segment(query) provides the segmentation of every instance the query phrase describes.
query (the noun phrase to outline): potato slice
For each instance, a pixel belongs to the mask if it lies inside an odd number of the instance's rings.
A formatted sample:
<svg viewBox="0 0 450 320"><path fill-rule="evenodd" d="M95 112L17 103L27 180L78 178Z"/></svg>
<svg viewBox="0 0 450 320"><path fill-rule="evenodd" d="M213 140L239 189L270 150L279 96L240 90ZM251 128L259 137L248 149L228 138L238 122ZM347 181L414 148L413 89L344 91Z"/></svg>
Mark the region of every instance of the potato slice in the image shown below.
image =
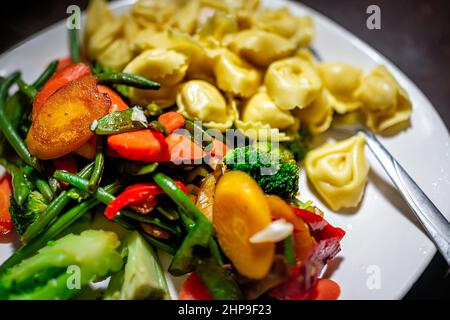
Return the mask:
<svg viewBox="0 0 450 320"><path fill-rule="evenodd" d="M38 158L44 160L57 158L76 150L89 140L93 135L90 126L93 121L100 118L106 114L111 104L109 97L103 94L100 94L97 88L97 78L93 76L87 76L70 83L53 94L39 111L34 120L28 133L26 141L30 152Z"/></svg>

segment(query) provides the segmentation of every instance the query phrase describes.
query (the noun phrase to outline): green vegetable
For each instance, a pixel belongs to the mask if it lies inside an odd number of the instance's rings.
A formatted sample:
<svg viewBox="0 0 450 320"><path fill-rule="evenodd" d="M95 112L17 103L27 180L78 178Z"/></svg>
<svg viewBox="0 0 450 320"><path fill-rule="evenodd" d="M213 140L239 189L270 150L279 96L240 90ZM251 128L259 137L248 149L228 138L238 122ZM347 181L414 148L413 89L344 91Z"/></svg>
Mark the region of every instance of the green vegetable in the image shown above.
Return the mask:
<svg viewBox="0 0 450 320"><path fill-rule="evenodd" d="M165 136L168 136L169 134L166 127L158 121L154 120L149 123L148 128L152 129L153 130L161 133Z"/></svg>
<svg viewBox="0 0 450 320"><path fill-rule="evenodd" d="M69 28L69 42L70 54L72 62L76 63L81 61L81 56L78 38L78 29L74 28Z"/></svg>
<svg viewBox="0 0 450 320"><path fill-rule="evenodd" d="M146 175L152 173L158 168L159 164L155 162L150 164L141 162L129 161L121 161L120 163L115 166L115 167L121 175L126 177L133 176L137 176Z"/></svg>
<svg viewBox="0 0 450 320"><path fill-rule="evenodd" d="M88 191L92 192L96 190L98 187L101 181L104 169L105 158L104 147L105 143L105 139L102 138L104 137L98 137L97 142L97 150L95 159L93 172L90 178L88 186Z"/></svg>
<svg viewBox="0 0 450 320"><path fill-rule="evenodd" d="M54 174L55 177L72 185L83 191L87 191L88 185L88 181L76 175L69 173L65 171L61 171L57 170ZM167 242L163 241L147 235L145 237L147 241L159 248L171 254L175 253L175 247L171 244ZM103 188L99 188L92 194L95 199L105 204L108 204L116 198L107 190ZM115 216L114 221L120 224L125 228L129 228L122 216L119 214ZM122 210L121 213L123 216L132 218L136 220L136 214L133 213L126 210ZM159 221L148 219L149 223L151 223L168 228L168 226Z"/></svg>
<svg viewBox="0 0 450 320"><path fill-rule="evenodd" d="M37 251L46 245L48 241L56 239L61 234L76 221L100 203L95 198L91 198L75 206L55 220L55 222L50 225L49 228L37 236L31 241L20 248L1 265L0 269L0 273L6 269L33 255ZM120 189L121 185L116 182L105 187L104 190L108 192L115 193Z"/></svg>
<svg viewBox="0 0 450 320"><path fill-rule="evenodd" d="M19 207L13 197L11 200L10 213L12 218L15 229L19 235L23 235L29 226L47 209L48 205L47 201L42 194L37 191L33 191L28 195L27 200L23 208Z"/></svg>
<svg viewBox="0 0 450 320"><path fill-rule="evenodd" d="M53 60L38 78L32 83L32 87L39 91L56 71L58 64L58 60Z"/></svg>
<svg viewBox="0 0 450 320"><path fill-rule="evenodd" d="M34 168L39 172L43 172L43 169L39 161L33 156L31 154L27 148L26 144L15 129L13 125L7 117L5 113L5 107L7 102L8 92L13 83L20 77L20 72L13 72L0 86L0 129L7 140L16 152L18 156L24 160L27 164Z"/></svg>
<svg viewBox="0 0 450 320"><path fill-rule="evenodd" d="M209 145L213 142L213 138L209 135L197 121L193 121L189 119L186 119L185 129L188 130L191 135L192 140L198 145L203 145L201 146L206 147Z"/></svg>
<svg viewBox="0 0 450 320"><path fill-rule="evenodd" d="M217 262L214 258L210 257L208 258L203 258L197 259L195 269L198 274L202 280L203 283L206 287L215 300L239 300L244 298L237 284L229 273L221 266Z"/></svg>
<svg viewBox="0 0 450 320"><path fill-rule="evenodd" d="M38 235L45 230L49 223L55 219L69 203L72 199L70 194L73 190L68 191L64 190L50 203L46 211L39 215L37 219L31 224L22 236L22 240L26 243L33 239ZM91 163L80 171L79 176L83 178L86 178L90 176L93 170L94 165L95 164Z"/></svg>
<svg viewBox="0 0 450 320"><path fill-rule="evenodd" d="M309 150L309 145L311 141L312 137L307 127L305 125L300 131L294 135L291 141L283 142L280 145L290 151L293 155L296 161L303 161L304 158Z"/></svg>
<svg viewBox="0 0 450 320"><path fill-rule="evenodd" d="M37 254L6 270L0 276L0 299L68 299L76 295L82 287L86 285L92 280L106 277L111 273L119 270L122 266L122 258L117 249L120 243L115 233L98 230L88 230L79 235L68 235L49 244L40 250Z"/></svg>
<svg viewBox="0 0 450 320"><path fill-rule="evenodd" d="M178 225L174 225L166 222L154 214L147 214L147 215L135 213L127 210L122 210L121 213L122 215L131 219L137 221L144 223L151 224L162 228L178 236L181 235L182 231L180 227Z"/></svg>
<svg viewBox="0 0 450 320"><path fill-rule="evenodd" d="M126 85L142 89L147 89L156 90L160 89L160 84L156 82L152 81L140 76L133 74L118 72L107 72L98 74L97 75L100 83L105 84L117 84Z"/></svg>
<svg viewBox="0 0 450 320"><path fill-rule="evenodd" d="M0 164L4 166L7 172L9 172L12 177L12 182L13 192L12 194L16 204L21 207L24 205L27 199L33 188L31 183L24 174L21 169L20 169L12 163L8 162L4 159L0 159Z"/></svg>
<svg viewBox="0 0 450 320"><path fill-rule="evenodd" d="M193 270L195 264L194 257L194 248L197 246L208 248L213 234L213 228L211 223L182 190L167 176L161 173L153 173L153 179L180 208L189 218L195 221L195 225L188 230L188 234L184 239L181 245L177 251L169 267L169 272L176 276L188 273Z"/></svg>
<svg viewBox="0 0 450 320"><path fill-rule="evenodd" d="M122 300L163 299L170 299L170 297L164 273L157 256L153 249L146 242L138 232L135 231L128 234L122 244L122 251L127 258L126 263L123 269L111 277L109 286L105 294L105 299Z"/></svg>
<svg viewBox="0 0 450 320"><path fill-rule="evenodd" d="M144 109L144 113L146 117L157 117L163 113L164 112L162 108L160 108L157 104L153 103L151 103Z"/></svg>
<svg viewBox="0 0 450 320"><path fill-rule="evenodd" d="M24 173L31 182L39 191L45 198L47 202L51 202L54 196L54 194L52 190L46 180L42 179L39 175L34 169L29 166L25 166L23 169Z"/></svg>
<svg viewBox="0 0 450 320"><path fill-rule="evenodd" d="M299 168L291 153L283 149L272 150L269 144L260 143L231 150L224 158L224 162L227 166L227 170L236 170L243 171L251 175L267 194L275 194L281 196L282 198L289 199L298 192L299 174Z"/></svg>
<svg viewBox="0 0 450 320"><path fill-rule="evenodd" d="M139 130L143 129L148 128L148 124L145 122L133 120L133 114L142 112L141 108L135 107L125 110L113 112L99 119L95 128L93 131L98 135L108 135L126 132Z"/></svg>
<svg viewBox="0 0 450 320"><path fill-rule="evenodd" d="M26 95L30 101L33 101L37 91L34 87L24 82L22 78L18 78L16 82L18 86L20 91Z"/></svg>
<svg viewBox="0 0 450 320"><path fill-rule="evenodd" d="M284 255L287 261L290 266L295 266L296 264L295 254L294 247L294 242L293 235L291 234L285 239L283 243Z"/></svg>

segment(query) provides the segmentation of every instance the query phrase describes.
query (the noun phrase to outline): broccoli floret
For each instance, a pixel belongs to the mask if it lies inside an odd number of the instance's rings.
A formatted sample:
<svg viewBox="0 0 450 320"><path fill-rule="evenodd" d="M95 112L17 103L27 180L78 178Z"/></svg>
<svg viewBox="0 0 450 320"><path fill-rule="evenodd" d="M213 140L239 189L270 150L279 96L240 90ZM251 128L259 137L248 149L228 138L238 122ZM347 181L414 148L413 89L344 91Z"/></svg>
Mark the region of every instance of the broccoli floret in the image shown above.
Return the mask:
<svg viewBox="0 0 450 320"><path fill-rule="evenodd" d="M117 249L120 243L115 233L101 230L88 230L78 235L71 234L52 242L50 242L35 255L8 269L0 275L0 299L38 300L43 299L68 299L76 295L80 289L94 279L104 278L113 272L120 270L122 266L122 258Z"/></svg>
<svg viewBox="0 0 450 320"><path fill-rule="evenodd" d="M122 249L123 255L127 255L127 261L123 269L112 276L107 290L105 294L105 299L122 300L153 299L169 299L169 293L163 270L156 254L149 244L143 238L138 232L134 231L129 234L124 240Z"/></svg>
<svg viewBox="0 0 450 320"><path fill-rule="evenodd" d="M299 168L296 163L292 154L287 149L278 148L272 150L270 144L259 144L252 145L234 149L227 153L224 160L228 170L235 170L244 171L254 178L266 194L276 194L283 198L288 199L298 192L299 174Z"/></svg>
<svg viewBox="0 0 450 320"><path fill-rule="evenodd" d="M310 142L312 137L307 127L303 127L301 130L292 137L291 141L281 143L282 147L290 151L293 155L296 161L302 161L305 157L309 149Z"/></svg>
<svg viewBox="0 0 450 320"><path fill-rule="evenodd" d="M13 197L11 197L10 213L15 229L20 236L22 236L29 226L35 221L38 216L46 210L48 203L42 194L37 191L32 191L28 196L24 208L20 208L15 201Z"/></svg>

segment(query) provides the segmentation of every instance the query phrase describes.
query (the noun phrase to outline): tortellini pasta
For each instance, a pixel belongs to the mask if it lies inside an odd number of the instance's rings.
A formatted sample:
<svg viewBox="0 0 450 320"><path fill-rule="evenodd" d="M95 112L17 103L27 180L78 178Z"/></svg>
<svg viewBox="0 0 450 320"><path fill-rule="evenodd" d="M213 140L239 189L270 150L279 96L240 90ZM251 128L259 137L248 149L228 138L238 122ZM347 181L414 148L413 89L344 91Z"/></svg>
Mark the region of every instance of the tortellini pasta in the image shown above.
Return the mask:
<svg viewBox="0 0 450 320"><path fill-rule="evenodd" d="M217 85L223 91L228 92L236 96L248 97L254 94L258 89L261 83L261 75L259 71L235 54L227 49L223 49L219 55L215 64L214 69Z"/></svg>
<svg viewBox="0 0 450 320"><path fill-rule="evenodd" d="M177 30L191 34L195 31L197 25L197 21L200 8L200 0L185 0L183 1L178 1L178 5L176 10L171 18L170 23L170 27L177 29Z"/></svg>
<svg viewBox="0 0 450 320"><path fill-rule="evenodd" d="M257 15L255 21L255 27L270 32L275 33L285 38L292 40L293 43L298 46L306 46L310 44L314 36L315 32L313 22L310 16L299 17L292 15L288 9L284 7L281 8L264 10Z"/></svg>
<svg viewBox="0 0 450 320"><path fill-rule="evenodd" d="M176 101L177 85L172 86L163 86L158 90L149 90L133 88L129 88L129 98L131 103L136 105L145 106L151 103L155 103L162 108L170 107L174 105Z"/></svg>
<svg viewBox="0 0 450 320"><path fill-rule="evenodd" d="M319 134L325 132L331 125L333 118L332 97L326 89L323 89L320 94L318 98L305 109L294 109L293 114L299 118L302 122L308 126L309 131L313 134Z"/></svg>
<svg viewBox="0 0 450 320"><path fill-rule="evenodd" d="M280 110L271 99L266 92L259 92L249 99L243 108L241 112L241 117L240 117L243 122L248 122L261 123L264 125L268 125L272 128L278 128L282 130L294 124L295 122L294 118L290 112L285 110Z"/></svg>
<svg viewBox="0 0 450 320"><path fill-rule="evenodd" d="M234 118L234 110L230 110L225 99L216 87L205 81L199 80L192 80L181 85L176 99L179 112L189 118L194 118L203 121L203 123L206 127L218 129L222 131L232 126Z"/></svg>
<svg viewBox="0 0 450 320"><path fill-rule="evenodd" d="M333 100L333 108L337 113L342 114L353 111L360 107L360 102L355 99L354 94L360 83L362 74L362 70L351 65L339 63L321 63L317 68L323 82L324 87L329 91Z"/></svg>
<svg viewBox="0 0 450 320"><path fill-rule="evenodd" d="M365 76L355 94L356 99L361 101L363 110L366 116L366 125L372 130L376 132L380 132L388 129L408 121L410 117L412 109L412 105L408 95L384 66L377 66L369 75Z"/></svg>
<svg viewBox="0 0 450 320"><path fill-rule="evenodd" d="M198 36L200 40L207 41L213 41L217 44L220 44L225 36L229 34L235 33L239 31L239 27L237 23L236 17L222 12L218 12L213 15L199 28L198 32Z"/></svg>
<svg viewBox="0 0 450 320"><path fill-rule="evenodd" d="M319 94L322 87L322 81L313 66L308 62L298 57L290 57L275 62L270 65L266 73L264 81L266 87L269 95L280 109L285 110L290 110L296 108L302 109L308 106Z"/></svg>
<svg viewBox="0 0 450 320"><path fill-rule="evenodd" d="M365 144L364 134L360 133L355 136L345 140L332 144L326 144L309 152L305 159L305 168L308 179L312 183L319 194L330 208L334 210L339 210L343 208L356 207L361 200L364 190L369 168L364 152Z"/></svg>
<svg viewBox="0 0 450 320"><path fill-rule="evenodd" d="M136 74L158 82L163 86L172 86L180 82L186 74L188 66L188 61L185 55L179 53L173 50L155 49L151 49L143 52L135 58L124 68L124 72Z"/></svg>
<svg viewBox="0 0 450 320"><path fill-rule="evenodd" d="M274 61L290 56L294 52L295 48L294 44L288 40L274 33L253 29L248 29L240 32L230 37L228 45L230 49L248 61L259 66L265 67Z"/></svg>

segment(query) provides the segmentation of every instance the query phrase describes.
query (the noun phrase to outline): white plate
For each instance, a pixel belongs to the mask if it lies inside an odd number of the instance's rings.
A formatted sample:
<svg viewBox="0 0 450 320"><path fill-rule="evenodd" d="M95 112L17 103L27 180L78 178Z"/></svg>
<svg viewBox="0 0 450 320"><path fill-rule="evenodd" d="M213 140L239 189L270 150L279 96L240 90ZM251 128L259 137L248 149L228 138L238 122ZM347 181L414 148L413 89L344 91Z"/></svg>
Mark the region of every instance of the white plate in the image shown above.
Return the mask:
<svg viewBox="0 0 450 320"><path fill-rule="evenodd" d="M328 221L347 230L347 234L342 243L342 253L331 263L335 267L331 275L342 287L342 299L399 299L403 297L430 261L436 251L432 243L418 226L408 208L396 192L381 168L368 151L368 157L372 167L364 198L358 211L337 214L326 209ZM357 38L324 16L306 7L286 1L263 1L264 5L272 7L286 5L296 14L309 14L313 16L317 30L317 36L313 45L326 61L343 61L368 70L377 64L385 64L409 94L413 102L412 127L396 136L380 139L429 196L446 217L450 219L450 202L448 196L450 188L450 140L448 131L429 101L413 83L389 61ZM0 74L3 75L18 69L22 70L26 80L31 81L43 70L50 60L68 55L66 32L63 21L43 31L0 57ZM0 243L0 261L5 260L13 251L14 245L9 243ZM312 199L325 208L315 196L307 188L303 174L301 184L303 197ZM111 5L115 12L124 12L133 1L119 1Z"/></svg>

